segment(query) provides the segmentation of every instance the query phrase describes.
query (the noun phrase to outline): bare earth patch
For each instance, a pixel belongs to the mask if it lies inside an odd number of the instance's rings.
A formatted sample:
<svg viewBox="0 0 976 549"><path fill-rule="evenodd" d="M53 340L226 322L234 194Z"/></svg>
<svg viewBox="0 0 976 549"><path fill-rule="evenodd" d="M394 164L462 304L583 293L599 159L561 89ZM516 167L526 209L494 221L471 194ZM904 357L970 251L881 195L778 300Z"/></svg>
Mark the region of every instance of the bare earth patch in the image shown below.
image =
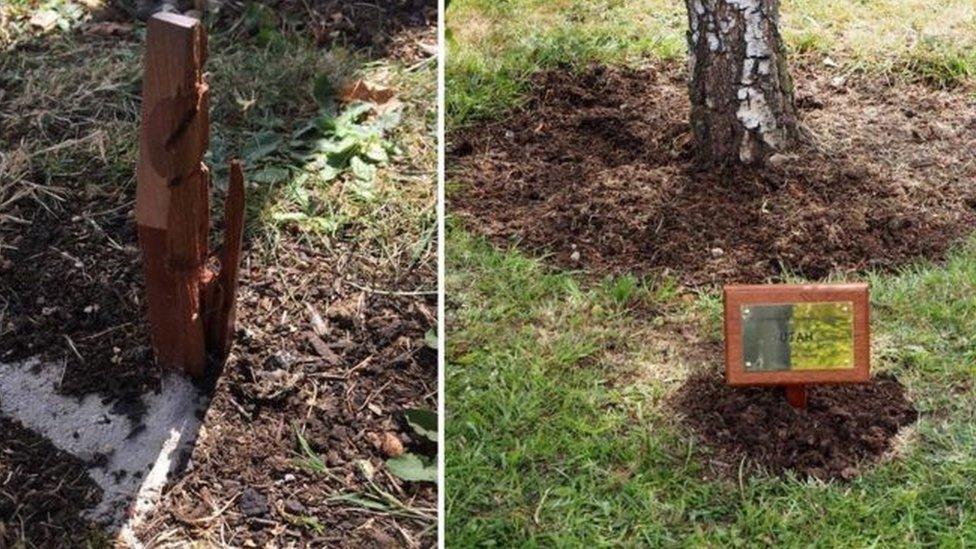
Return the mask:
<svg viewBox="0 0 976 549"><path fill-rule="evenodd" d="M710 449L710 466L721 474L732 477L738 474L741 463L749 474L760 470L775 474L792 472L801 477L850 479L859 474L863 467L881 458L891 450L901 429L915 422L919 414L906 398L904 388L892 377L877 377L867 384L859 385L810 387L808 409L798 411L787 404L780 388L758 388L732 389L716 372L694 374L670 401L683 423Z"/></svg>
<svg viewBox="0 0 976 549"><path fill-rule="evenodd" d="M16 546L19 541L38 546L65 547L79 544L82 539L96 539L96 527L82 517L82 512L100 499L102 491L86 472L87 465L81 460L57 449L48 441L16 422L0 416L0 488L0 547Z"/></svg>
<svg viewBox="0 0 976 549"><path fill-rule="evenodd" d="M212 398L193 452L183 461L188 468L164 489L159 506L146 517L138 533L141 541L182 546L192 542L238 546L433 545L436 534L436 484L404 481L388 472L385 462L393 438L402 449L430 457L437 451L407 426L402 414L407 408L436 409L436 354L424 336L435 326L436 295L426 291L434 278L430 246L400 255L379 249L367 220L323 241L290 226L277 228L275 245L262 247L260 237L246 242L242 269L236 343L217 385L204 387ZM147 395L159 389L163 375L153 363L145 318L141 264L132 217L134 161L109 162L104 151L128 150L104 139L123 131L122 137L136 135L138 91L84 102L91 111L76 112L48 97L31 111L31 80L7 70L9 108L0 114L0 147L13 151L0 159L0 363L14 363L33 357L57 367L59 394L97 399L136 425L145 418ZM26 540L38 546L83 546L92 536L111 537L83 519L83 512L100 498L91 495L90 463L42 445L39 434L0 417L0 548ZM359 26L366 19L384 34L371 44L372 53L411 62L431 55L419 42L431 43L434 3L425 0L342 6L328 0L313 5L342 7L341 13L318 14L308 25L331 25L321 44L357 45L366 38ZM398 251L412 244L413 212L384 206L391 223L411 227L385 243ZM417 181L430 175L420 155L392 166ZM300 451L296 433L301 433L328 470L312 471ZM138 76L137 58L122 48L104 50L132 62L131 76ZM45 163L51 151L77 150L56 163ZM256 210L269 206L258 192L250 195ZM55 122L42 124L33 115L42 111ZM98 90L123 88L118 78ZM411 199L433 202L425 190ZM306 16L309 6L290 2ZM249 189L266 190L252 180ZM52 54L52 68L63 59ZM94 132L105 125L116 132Z"/></svg>
<svg viewBox="0 0 976 549"><path fill-rule="evenodd" d="M383 462L385 455L376 441L387 432L398 438L406 449L428 454L432 451L412 436L401 414L407 408L436 409L436 352L425 343L425 332L435 325L435 298L378 295L353 288L331 269L341 267L332 256L289 243L275 265L256 264L242 273L238 341L219 381L191 462L193 466L171 488L139 537L144 540L218 540L236 546L285 546L293 544L338 545L352 542L383 545L389 540L409 546L432 543L437 489L431 484L406 483L388 473ZM399 500L406 507L389 514L335 497L349 494L367 498L377 495L377 488ZM302 464L308 456L300 453L296 433L302 433L312 450L329 470L317 472ZM365 471L375 470L371 480Z"/></svg>
<svg viewBox="0 0 976 549"><path fill-rule="evenodd" d="M793 69L802 121L814 138L804 147L764 171L739 170L723 173L697 171L692 161L684 70L677 65L655 65L639 70L593 66L579 74L556 70L537 75L528 105L504 121L457 130L449 139L449 178L459 186L449 194L450 208L473 230L499 243L514 241L536 254L548 254L559 267L588 269L596 273L634 273L671 272L687 284L776 280L789 271L815 280L836 271L858 271L870 268L890 269L918 258L941 258L954 243L971 233L976 218L976 101L965 96L905 83L839 79L820 68L801 65Z"/></svg>

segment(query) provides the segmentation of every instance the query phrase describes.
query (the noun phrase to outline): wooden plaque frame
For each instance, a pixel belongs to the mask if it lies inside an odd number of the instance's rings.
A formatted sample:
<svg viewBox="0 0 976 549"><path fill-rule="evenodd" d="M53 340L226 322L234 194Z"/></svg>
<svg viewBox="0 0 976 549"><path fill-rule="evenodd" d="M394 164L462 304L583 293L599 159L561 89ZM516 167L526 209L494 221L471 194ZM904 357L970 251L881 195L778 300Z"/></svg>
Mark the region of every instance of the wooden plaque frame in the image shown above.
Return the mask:
<svg viewBox="0 0 976 549"><path fill-rule="evenodd" d="M728 285L724 289L725 343L727 384L734 386L771 385L843 384L868 382L870 375L869 297L868 285L863 283L842 284L774 285ZM853 369L747 372L743 363L743 351L741 307L747 305L767 305L812 302L853 302Z"/></svg>

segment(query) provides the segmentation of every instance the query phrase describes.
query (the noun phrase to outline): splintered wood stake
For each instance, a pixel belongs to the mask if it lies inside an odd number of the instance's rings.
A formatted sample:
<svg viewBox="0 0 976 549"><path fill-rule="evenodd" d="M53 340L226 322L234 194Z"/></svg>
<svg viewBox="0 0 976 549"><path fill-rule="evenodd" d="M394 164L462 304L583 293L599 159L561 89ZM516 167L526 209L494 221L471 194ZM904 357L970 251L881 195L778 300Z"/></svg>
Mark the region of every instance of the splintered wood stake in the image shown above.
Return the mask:
<svg viewBox="0 0 976 549"><path fill-rule="evenodd" d="M235 311L240 259L243 239L244 213L245 205L243 169L240 160L233 160L230 165L230 176L227 196L225 200L225 228L223 248L220 257L220 272L212 284L212 288L207 305L210 316L208 320L208 339L207 344L209 352L220 360L226 357L231 345L235 319Z"/></svg>
<svg viewBox="0 0 976 549"><path fill-rule="evenodd" d="M215 339L207 334L217 333L204 313L215 309L207 303L216 292L211 287L214 280L222 280L221 287L236 289L237 262L240 252L240 230L236 227L243 224L243 207L227 211L236 225L227 225L237 250L226 258L231 272L216 274L207 270L208 250L210 173L202 161L209 139L209 89L202 75L207 47L203 26L196 19L165 13L152 16L147 26L147 47L145 57L135 215L145 277L149 320L152 343L158 365L199 377L207 371L208 355L225 356L229 338L225 335ZM232 290L219 308L222 312L215 316L221 322L233 322L233 294ZM242 173L237 165L237 186L232 183L229 203L243 203Z"/></svg>

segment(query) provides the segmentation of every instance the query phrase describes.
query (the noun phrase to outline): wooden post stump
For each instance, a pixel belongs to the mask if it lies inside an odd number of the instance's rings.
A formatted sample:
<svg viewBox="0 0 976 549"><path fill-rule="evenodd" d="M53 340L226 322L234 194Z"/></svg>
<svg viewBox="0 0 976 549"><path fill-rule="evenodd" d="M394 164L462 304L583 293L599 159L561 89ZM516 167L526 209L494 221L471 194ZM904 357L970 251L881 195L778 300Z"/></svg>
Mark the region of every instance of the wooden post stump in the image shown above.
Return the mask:
<svg viewBox="0 0 976 549"><path fill-rule="evenodd" d="M144 73L135 217L143 260L151 338L157 364L198 377L207 372L208 356L223 360L230 345L243 221L243 173L239 163L234 164L226 207L226 234L220 274L208 270L209 196L210 172L202 162L209 141L209 89L203 77L203 67L206 57L206 36L199 20L174 14L156 14L148 23Z"/></svg>

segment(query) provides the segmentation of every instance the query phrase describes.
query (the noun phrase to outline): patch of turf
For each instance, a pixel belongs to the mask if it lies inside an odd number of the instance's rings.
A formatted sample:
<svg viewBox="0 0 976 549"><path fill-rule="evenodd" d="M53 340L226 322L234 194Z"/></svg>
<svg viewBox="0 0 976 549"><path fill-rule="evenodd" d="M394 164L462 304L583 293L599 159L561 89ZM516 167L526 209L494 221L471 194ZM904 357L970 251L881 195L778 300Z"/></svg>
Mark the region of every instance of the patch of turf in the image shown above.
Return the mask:
<svg viewBox="0 0 976 549"><path fill-rule="evenodd" d="M572 274L553 272L513 250L499 251L455 226L448 234L447 294L450 298L447 341L447 541L449 545L540 546L566 544L606 545L623 544L721 546L755 543L804 545L814 538L826 546L917 545L962 546L976 541L974 492L976 485L974 364L976 245L960 248L944 266L921 264L889 277L871 275L876 372L892 372L905 384L921 415L916 433L898 448L899 457L869 469L850 482L801 481L791 477L716 478L706 451L681 429L662 402L691 370L721 367L721 350L717 345L696 351L683 337L659 354L647 352L653 341L645 328L662 322L698 328L706 340L716 340L718 291L705 291L700 298L685 299L673 290L643 294L646 307L614 308L609 306L629 283L611 283L588 288ZM639 320L636 311L647 309L658 313Z"/></svg>

